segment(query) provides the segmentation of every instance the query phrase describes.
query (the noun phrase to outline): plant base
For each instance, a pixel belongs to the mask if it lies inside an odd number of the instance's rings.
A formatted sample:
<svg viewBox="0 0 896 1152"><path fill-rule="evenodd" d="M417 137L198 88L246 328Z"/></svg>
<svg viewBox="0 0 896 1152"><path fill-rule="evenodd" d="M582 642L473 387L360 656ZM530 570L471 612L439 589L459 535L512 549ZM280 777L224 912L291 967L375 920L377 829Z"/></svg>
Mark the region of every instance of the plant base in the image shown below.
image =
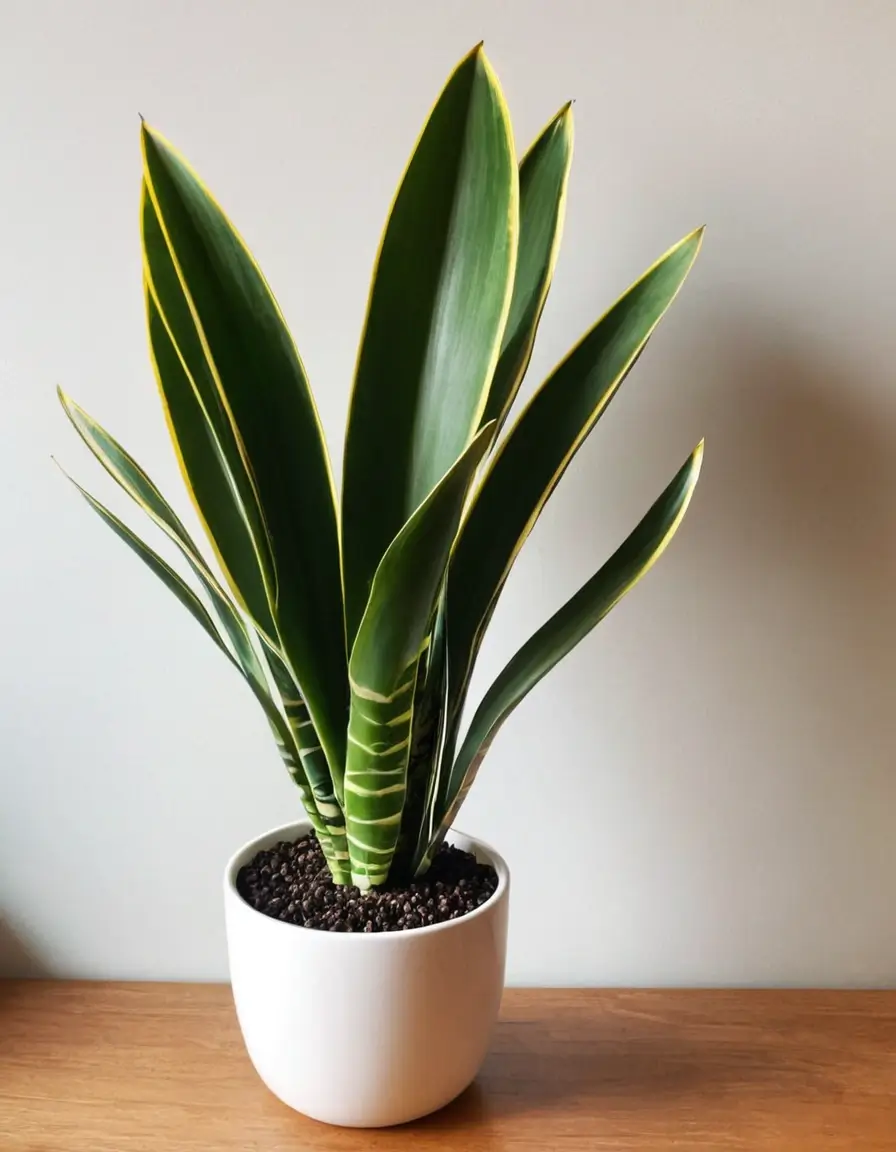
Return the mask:
<svg viewBox="0 0 896 1152"><path fill-rule="evenodd" d="M334 884L315 833L292 841L282 841L257 853L237 874L237 890L254 909L272 918L311 929L340 932L380 932L415 929L456 919L479 908L494 893L498 883L497 871L489 864L479 862L473 854L444 843L426 876L407 885L391 885L362 892L357 887Z"/></svg>

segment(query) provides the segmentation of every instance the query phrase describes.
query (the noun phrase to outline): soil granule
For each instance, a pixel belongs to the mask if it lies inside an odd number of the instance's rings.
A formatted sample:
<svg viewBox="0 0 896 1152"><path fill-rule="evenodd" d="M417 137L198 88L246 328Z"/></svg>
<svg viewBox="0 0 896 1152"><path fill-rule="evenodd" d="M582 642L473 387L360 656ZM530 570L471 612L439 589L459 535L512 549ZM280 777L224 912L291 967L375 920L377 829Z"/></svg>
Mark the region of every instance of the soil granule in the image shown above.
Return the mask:
<svg viewBox="0 0 896 1152"><path fill-rule="evenodd" d="M388 885L362 892L355 886L335 886L314 832L293 842L283 840L270 849L261 851L237 873L237 891L250 906L270 917L312 929L341 932L385 932L412 929L453 920L476 909L492 896L497 886L497 875L492 865L480 864L472 854L443 843L426 875L405 886Z"/></svg>

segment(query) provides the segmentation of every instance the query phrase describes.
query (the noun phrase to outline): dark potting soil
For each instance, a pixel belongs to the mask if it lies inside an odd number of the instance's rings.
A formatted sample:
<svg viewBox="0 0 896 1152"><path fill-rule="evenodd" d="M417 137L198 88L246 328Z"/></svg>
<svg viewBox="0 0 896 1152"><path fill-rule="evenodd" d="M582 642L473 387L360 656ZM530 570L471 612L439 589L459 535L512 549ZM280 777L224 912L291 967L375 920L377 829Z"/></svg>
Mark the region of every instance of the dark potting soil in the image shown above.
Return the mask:
<svg viewBox="0 0 896 1152"><path fill-rule="evenodd" d="M348 932L384 932L412 929L455 919L481 906L497 889L497 875L492 865L480 864L472 854L443 844L426 875L406 886L386 886L362 892L355 886L337 886L333 882L314 832L293 842L283 841L259 853L237 873L237 891L247 903L267 916L313 929Z"/></svg>

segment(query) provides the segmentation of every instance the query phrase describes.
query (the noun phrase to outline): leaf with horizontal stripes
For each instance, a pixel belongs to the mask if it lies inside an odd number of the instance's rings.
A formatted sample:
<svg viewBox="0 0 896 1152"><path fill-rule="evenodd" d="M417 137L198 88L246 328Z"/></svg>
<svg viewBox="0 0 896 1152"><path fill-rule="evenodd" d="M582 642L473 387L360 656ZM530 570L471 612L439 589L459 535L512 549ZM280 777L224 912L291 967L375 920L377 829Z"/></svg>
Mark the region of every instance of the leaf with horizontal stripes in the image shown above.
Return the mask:
<svg viewBox="0 0 896 1152"><path fill-rule="evenodd" d="M346 836L345 818L328 763L299 687L279 653L270 647L265 647L265 655L295 742L297 753L313 797L315 810L321 819L318 834L325 832L329 846L327 857L334 883L345 884L350 883L349 860Z"/></svg>
<svg viewBox="0 0 896 1152"><path fill-rule="evenodd" d="M406 789L418 661L428 641L437 599L443 585L446 565L472 479L490 441L491 425L485 427L440 481L390 545L377 570L349 663L351 698L344 794L344 804L353 882L363 888L382 883L386 878L398 840Z"/></svg>
<svg viewBox="0 0 896 1152"><path fill-rule="evenodd" d="M426 649L418 660L410 737L406 792L398 840L389 873L390 883L411 883L416 855L424 828L428 828L429 819L440 776L447 681L444 599L441 595Z"/></svg>
<svg viewBox="0 0 896 1152"><path fill-rule="evenodd" d="M378 566L389 545L448 468L466 448L480 424L511 299L518 224L518 176L507 109L496 78L480 45L460 63L441 93L416 146L393 203L376 262L355 377L345 442L342 502L343 565L348 644L351 649Z"/></svg>
<svg viewBox="0 0 896 1152"><path fill-rule="evenodd" d="M702 441L627 539L587 583L526 642L496 678L476 712L447 779L438 814L438 831L417 866L424 872L467 795L481 763L504 721L532 688L593 629L637 582L647 573L671 541L685 515L699 477L703 454Z"/></svg>

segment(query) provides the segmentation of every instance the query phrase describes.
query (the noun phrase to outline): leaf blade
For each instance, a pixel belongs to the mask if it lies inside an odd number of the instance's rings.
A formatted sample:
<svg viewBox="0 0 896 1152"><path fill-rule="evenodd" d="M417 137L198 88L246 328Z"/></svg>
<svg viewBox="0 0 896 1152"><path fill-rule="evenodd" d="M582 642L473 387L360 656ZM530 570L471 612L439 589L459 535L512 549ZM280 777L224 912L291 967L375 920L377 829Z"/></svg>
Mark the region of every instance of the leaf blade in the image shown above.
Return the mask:
<svg viewBox="0 0 896 1152"><path fill-rule="evenodd" d="M210 575L207 580L198 566L192 562L187 547L182 550L212 598L218 616L234 648L233 653L228 649L206 608L177 572L137 535L60 467L64 474L108 527L129 546L199 623L232 665L240 672L264 712L280 755L291 778L298 789L304 807L317 833L335 879L340 883L348 883L343 827L342 843L330 835L332 821L321 810L315 788L308 776L308 760L286 715L281 712L271 695L260 664L252 648L245 626L233 606Z"/></svg>
<svg viewBox="0 0 896 1152"><path fill-rule="evenodd" d="M244 672L263 685L264 676L253 650L244 623L181 521L150 477L120 443L88 413L59 387L58 396L67 416L84 443L107 472L179 549L204 587L226 632Z"/></svg>
<svg viewBox="0 0 896 1152"><path fill-rule="evenodd" d="M418 656L431 619L435 602L457 531L465 499L476 470L487 449L491 426L486 426L447 472L394 539L377 569L364 615L351 653L350 676L354 684L381 695L389 694L396 686L401 673ZM401 612L395 611L396 604L401 605Z"/></svg>
<svg viewBox="0 0 896 1152"><path fill-rule="evenodd" d="M117 517L60 467L61 471L80 493L88 504L107 526L135 552L145 564L175 596L207 633L233 664L237 663L224 643L207 610L196 595L176 572Z"/></svg>
<svg viewBox="0 0 896 1152"><path fill-rule="evenodd" d="M662 555L683 521L695 489L702 465L704 445L700 443L628 537L590 580L523 645L497 677L478 707L451 770L439 813L440 837L451 825L474 780L478 768L502 724L533 687L589 633L644 576ZM429 846L430 853L438 837Z"/></svg>
<svg viewBox="0 0 896 1152"><path fill-rule="evenodd" d="M681 287L700 249L702 228L686 236L655 263L586 334L536 392L494 454L460 530L448 577L449 663L452 669L451 725L456 728L472 668L483 635L513 563L547 501L574 456L620 386Z"/></svg>
<svg viewBox="0 0 896 1152"><path fill-rule="evenodd" d="M333 483L319 419L302 363L279 309L259 267L226 215L187 163L164 138L144 125L142 135L146 187L195 321L197 334L223 408L228 414L258 496L267 529L276 580L275 624L285 657L295 673L334 773L340 772L344 760L347 711L346 656L337 520Z"/></svg>
<svg viewBox="0 0 896 1152"><path fill-rule="evenodd" d="M495 439L500 432L529 364L541 315L548 295L561 240L573 146L573 127L571 103L567 103L547 125L520 163L520 216L518 254L510 309L502 340L501 353L492 379L482 423L495 420Z"/></svg>
<svg viewBox="0 0 896 1152"><path fill-rule="evenodd" d="M231 419L220 394L200 336L198 322L171 255L159 217L144 180L141 198L141 231L144 256L144 296L150 356L169 433L187 491L233 594L269 636L275 633L271 608L276 599L276 576L270 542L257 491Z"/></svg>
<svg viewBox="0 0 896 1152"><path fill-rule="evenodd" d="M509 118L498 82L479 46L463 60L447 82L422 133L395 198L375 266L366 321L360 347L345 442L342 515L343 560L348 644L351 648L378 564L405 522L471 440L480 422L511 298L518 220L517 176Z"/></svg>
<svg viewBox="0 0 896 1152"><path fill-rule="evenodd" d="M65 412L86 445L118 484L181 551L206 593L231 646L232 654L222 643L216 628L212 636L240 671L265 712L283 761L300 791L307 811L312 815L338 882L346 883L344 829L329 768L304 701L289 669L268 640L261 650L281 699L282 713L274 700L262 661L252 643L249 628L216 579L189 534L154 482L122 445L60 388L58 393ZM188 608L195 602L207 618L204 607L163 560L88 494L81 490L98 512L132 546L166 583L178 582L172 589L181 598L189 596Z"/></svg>

